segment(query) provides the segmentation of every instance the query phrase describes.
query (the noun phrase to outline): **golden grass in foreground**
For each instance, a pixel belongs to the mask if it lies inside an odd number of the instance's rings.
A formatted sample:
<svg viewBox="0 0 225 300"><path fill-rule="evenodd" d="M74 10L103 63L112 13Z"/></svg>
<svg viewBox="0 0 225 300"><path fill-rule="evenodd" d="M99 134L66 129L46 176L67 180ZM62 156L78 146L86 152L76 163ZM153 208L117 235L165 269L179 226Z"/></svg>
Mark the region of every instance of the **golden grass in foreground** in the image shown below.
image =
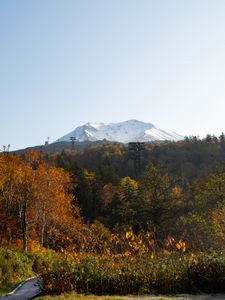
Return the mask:
<svg viewBox="0 0 225 300"><path fill-rule="evenodd" d="M63 299L72 300L225 300L225 295L219 294L221 295L187 295L165 296L156 296L152 295L146 296L99 296L89 295L91 296L78 295L74 293L70 294L65 294L58 296L46 296L35 298L38 300L65 300Z"/></svg>

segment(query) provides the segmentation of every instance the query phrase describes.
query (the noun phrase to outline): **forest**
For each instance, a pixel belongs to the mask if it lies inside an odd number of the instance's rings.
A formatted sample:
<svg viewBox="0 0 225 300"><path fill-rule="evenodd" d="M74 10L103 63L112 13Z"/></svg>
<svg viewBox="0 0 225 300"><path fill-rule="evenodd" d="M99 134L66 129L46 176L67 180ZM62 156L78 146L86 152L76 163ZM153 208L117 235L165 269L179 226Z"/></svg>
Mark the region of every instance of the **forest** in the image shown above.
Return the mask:
<svg viewBox="0 0 225 300"><path fill-rule="evenodd" d="M41 274L45 292L49 294L73 291L80 293L107 294L177 293L190 292L225 292L225 137L223 133L219 138L209 135L202 139L193 137L177 142L149 143L141 153L139 166L137 167L127 145L105 143L82 151L70 150L48 153L31 151L17 155L6 152L0 154L0 287L30 274ZM10 266L16 271L10 271Z"/></svg>

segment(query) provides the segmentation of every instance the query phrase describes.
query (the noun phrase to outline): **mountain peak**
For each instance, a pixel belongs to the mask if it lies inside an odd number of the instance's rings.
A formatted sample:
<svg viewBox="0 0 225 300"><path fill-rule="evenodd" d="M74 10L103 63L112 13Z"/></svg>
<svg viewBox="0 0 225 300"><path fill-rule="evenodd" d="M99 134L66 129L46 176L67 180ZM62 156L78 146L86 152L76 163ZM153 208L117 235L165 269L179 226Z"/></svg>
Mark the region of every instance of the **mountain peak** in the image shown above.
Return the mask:
<svg viewBox="0 0 225 300"><path fill-rule="evenodd" d="M89 122L82 126L77 127L71 132L60 138L59 141L69 141L71 137L75 137L77 141L96 141L105 139L109 141L113 141L123 143L135 142L136 141L142 142L159 141L167 140L176 141L184 138L180 135L170 131L166 131L156 127L156 126L151 123L147 123L137 120L133 119L122 122L116 123L101 123Z"/></svg>

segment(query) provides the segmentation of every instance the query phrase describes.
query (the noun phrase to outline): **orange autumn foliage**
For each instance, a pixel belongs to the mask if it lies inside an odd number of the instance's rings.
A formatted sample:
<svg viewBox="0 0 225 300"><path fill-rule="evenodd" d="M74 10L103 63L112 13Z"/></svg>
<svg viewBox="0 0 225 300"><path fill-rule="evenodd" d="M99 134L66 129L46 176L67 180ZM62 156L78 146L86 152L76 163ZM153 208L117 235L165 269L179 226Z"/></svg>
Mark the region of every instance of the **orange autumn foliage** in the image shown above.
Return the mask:
<svg viewBox="0 0 225 300"><path fill-rule="evenodd" d="M0 215L1 219L0 234L1 240L6 239L10 243L15 238L21 238L23 241L23 249L26 250L28 246L28 238L39 241L42 246L51 244L54 249L56 241L75 234L76 228L79 224L80 220L73 217L79 215L79 210L77 206L72 203L74 197L70 192L70 177L68 173L62 169L50 166L43 162L39 153L31 153L23 159L7 153L0 155Z"/></svg>

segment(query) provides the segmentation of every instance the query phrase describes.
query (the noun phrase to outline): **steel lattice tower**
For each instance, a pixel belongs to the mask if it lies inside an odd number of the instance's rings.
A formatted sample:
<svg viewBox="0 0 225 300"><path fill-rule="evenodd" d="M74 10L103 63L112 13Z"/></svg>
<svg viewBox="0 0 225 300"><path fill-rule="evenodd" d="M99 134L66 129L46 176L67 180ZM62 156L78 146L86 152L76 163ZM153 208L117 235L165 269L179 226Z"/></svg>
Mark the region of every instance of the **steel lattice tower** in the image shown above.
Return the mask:
<svg viewBox="0 0 225 300"><path fill-rule="evenodd" d="M129 159L133 160L134 162L134 167L136 176L140 173L141 167L141 154L145 149L145 143L141 142L130 142L128 147L129 155Z"/></svg>

